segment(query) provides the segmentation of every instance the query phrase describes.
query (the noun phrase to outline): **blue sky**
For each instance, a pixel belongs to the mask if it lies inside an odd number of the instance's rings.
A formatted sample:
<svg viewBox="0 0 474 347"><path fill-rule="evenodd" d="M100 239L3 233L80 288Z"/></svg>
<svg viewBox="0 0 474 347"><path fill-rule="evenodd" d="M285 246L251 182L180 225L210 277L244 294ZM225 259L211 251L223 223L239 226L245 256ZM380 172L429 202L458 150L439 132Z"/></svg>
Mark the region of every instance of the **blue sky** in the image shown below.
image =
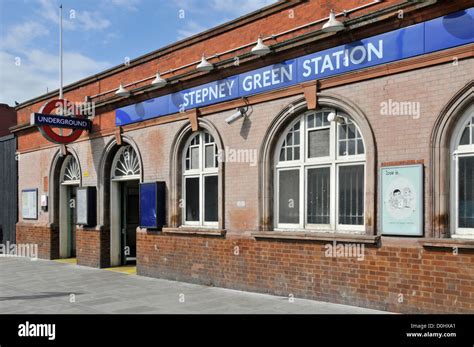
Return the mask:
<svg viewBox="0 0 474 347"><path fill-rule="evenodd" d="M65 85L124 62L125 57L132 59L240 16L275 2L274 0L242 0L238 1L226 0L0 0L0 102L14 105L14 101L22 102L58 88L59 12L59 3L63 4L64 81Z"/></svg>

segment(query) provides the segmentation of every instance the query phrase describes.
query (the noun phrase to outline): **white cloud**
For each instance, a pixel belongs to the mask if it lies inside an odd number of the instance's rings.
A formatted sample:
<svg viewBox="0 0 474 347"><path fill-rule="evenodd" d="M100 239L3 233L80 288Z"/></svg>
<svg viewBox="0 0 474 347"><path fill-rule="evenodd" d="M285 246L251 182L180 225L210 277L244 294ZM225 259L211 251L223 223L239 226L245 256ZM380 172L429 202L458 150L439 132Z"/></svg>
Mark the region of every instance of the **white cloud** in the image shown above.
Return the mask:
<svg viewBox="0 0 474 347"><path fill-rule="evenodd" d="M178 35L178 39L181 39L189 37L198 33L204 31L209 28L191 20L182 19L184 25L179 29L177 31Z"/></svg>
<svg viewBox="0 0 474 347"><path fill-rule="evenodd" d="M59 24L60 14L59 6L56 6L56 2L49 0L38 0L39 6L36 11L38 17L42 18L46 20L50 23L54 23L56 28ZM69 30L74 30L74 23L68 20L69 15L63 7L63 28Z"/></svg>
<svg viewBox="0 0 474 347"><path fill-rule="evenodd" d="M109 20L103 17L99 11L80 11L73 8L67 8L63 7L63 28L66 30L102 30L107 28L112 24ZM60 17L59 7L55 6L55 2L48 0L38 0L40 5L36 13L42 18L58 26Z"/></svg>
<svg viewBox="0 0 474 347"><path fill-rule="evenodd" d="M122 36L116 32L109 32L104 35L102 40L102 44L107 45L111 43L115 40L119 39Z"/></svg>
<svg viewBox="0 0 474 347"><path fill-rule="evenodd" d="M195 12L199 12L200 9L201 11L204 9L203 6L197 6L199 5L195 2L197 1L189 0L174 0L174 2L179 9L185 10L189 10Z"/></svg>
<svg viewBox="0 0 474 347"><path fill-rule="evenodd" d="M6 52L0 51L0 103L7 103L14 106L14 101L22 102L32 98L46 93L48 87L49 91L59 88L58 56L38 50L32 50L21 62L19 66L15 66L15 56ZM75 52L64 52L64 85L66 85L99 72L111 66L111 64L107 62L96 61L82 54Z"/></svg>
<svg viewBox="0 0 474 347"><path fill-rule="evenodd" d="M112 5L117 6L123 9L123 8L128 10L137 11L138 9L138 7L137 7L140 2L140 0L108 0L108 2Z"/></svg>
<svg viewBox="0 0 474 347"><path fill-rule="evenodd" d="M49 34L49 30L43 25L32 21L28 21L21 24L10 27L7 31L6 35L2 39L0 45L2 49L6 49L10 51L15 51L19 50L24 47L33 40L38 37L45 36Z"/></svg>
<svg viewBox="0 0 474 347"><path fill-rule="evenodd" d="M0 102L13 105L15 101L22 102L55 89L59 88L59 68L58 55L56 51L51 52L38 46L39 38L51 38L53 34L57 34L59 19L59 8L55 6L55 1L47 0L38 0L38 8L34 13L38 16L27 19L24 23L12 26L6 30L4 35L0 40ZM95 60L79 52L65 51L63 56L64 70L64 86L99 72L111 66L109 62ZM70 12L64 11L63 25L65 29L74 30L103 30L110 26L111 22L96 11L75 11L74 18L70 18Z"/></svg>
<svg viewBox="0 0 474 347"><path fill-rule="evenodd" d="M99 14L95 12L84 11L77 14L76 18L79 23L81 28L87 30L101 30L106 28L110 26L111 22L107 19L103 18L101 18Z"/></svg>
<svg viewBox="0 0 474 347"><path fill-rule="evenodd" d="M178 8L189 12L202 14L205 13L212 15L212 11L219 12L220 14L224 13L230 17L235 18L254 11L278 1L274 0L242 0L238 1L232 0L209 0L205 2L201 0L174 0L174 2Z"/></svg>

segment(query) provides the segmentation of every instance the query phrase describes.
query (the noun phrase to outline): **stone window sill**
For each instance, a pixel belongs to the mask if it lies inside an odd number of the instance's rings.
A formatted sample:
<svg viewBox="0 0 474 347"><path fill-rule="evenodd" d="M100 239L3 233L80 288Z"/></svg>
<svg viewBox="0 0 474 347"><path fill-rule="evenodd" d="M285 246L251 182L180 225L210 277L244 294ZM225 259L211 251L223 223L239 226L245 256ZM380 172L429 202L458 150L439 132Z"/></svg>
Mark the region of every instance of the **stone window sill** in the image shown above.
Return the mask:
<svg viewBox="0 0 474 347"><path fill-rule="evenodd" d="M426 248L449 248L454 249L452 248L467 249L474 249L474 239L451 239L445 238L447 239L433 238L428 238L418 241L422 246Z"/></svg>
<svg viewBox="0 0 474 347"><path fill-rule="evenodd" d="M281 231L261 231L257 232L252 232L251 235L257 239L275 239L292 240L313 241L332 242L334 241L339 242L352 243L378 244L380 240L380 235L353 234L347 233L329 233L298 231L291 232Z"/></svg>
<svg viewBox="0 0 474 347"><path fill-rule="evenodd" d="M165 234L174 234L195 235L216 236L225 236L226 232L226 230L224 229L206 228L186 227L182 226L177 228L165 227L161 230Z"/></svg>

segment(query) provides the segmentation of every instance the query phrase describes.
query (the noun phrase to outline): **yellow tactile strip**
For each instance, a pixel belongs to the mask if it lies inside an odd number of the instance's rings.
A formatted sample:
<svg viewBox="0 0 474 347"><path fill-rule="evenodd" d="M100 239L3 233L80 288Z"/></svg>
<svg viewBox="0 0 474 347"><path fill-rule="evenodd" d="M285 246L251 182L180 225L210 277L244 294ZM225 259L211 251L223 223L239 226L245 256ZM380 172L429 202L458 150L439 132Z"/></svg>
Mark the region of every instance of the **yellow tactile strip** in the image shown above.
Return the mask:
<svg viewBox="0 0 474 347"><path fill-rule="evenodd" d="M61 263L73 264L77 264L77 259L75 258L66 258L62 259L54 259L54 261Z"/></svg>
<svg viewBox="0 0 474 347"><path fill-rule="evenodd" d="M123 273L131 275L136 275L136 266L134 265L125 265L123 266L107 268L103 269L110 271Z"/></svg>
<svg viewBox="0 0 474 347"><path fill-rule="evenodd" d="M136 275L136 265L123 265L125 266L121 266L109 268L103 268L103 270L106 270L116 272L123 273L131 275ZM61 263L78 265L77 264L77 259L75 258L66 258L62 259L54 259L54 261Z"/></svg>

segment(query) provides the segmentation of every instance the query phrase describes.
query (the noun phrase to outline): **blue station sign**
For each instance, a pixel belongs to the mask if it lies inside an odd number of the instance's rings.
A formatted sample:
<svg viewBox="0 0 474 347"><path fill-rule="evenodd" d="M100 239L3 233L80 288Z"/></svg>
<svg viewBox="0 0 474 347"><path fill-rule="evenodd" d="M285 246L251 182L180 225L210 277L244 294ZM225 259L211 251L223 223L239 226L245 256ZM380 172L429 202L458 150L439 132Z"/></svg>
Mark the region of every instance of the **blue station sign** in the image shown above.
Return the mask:
<svg viewBox="0 0 474 347"><path fill-rule="evenodd" d="M325 78L433 52L467 44L474 42L474 7L432 20L321 51L219 80L117 109L116 114L116 125L120 126L162 116L222 102L291 86L302 82Z"/></svg>

